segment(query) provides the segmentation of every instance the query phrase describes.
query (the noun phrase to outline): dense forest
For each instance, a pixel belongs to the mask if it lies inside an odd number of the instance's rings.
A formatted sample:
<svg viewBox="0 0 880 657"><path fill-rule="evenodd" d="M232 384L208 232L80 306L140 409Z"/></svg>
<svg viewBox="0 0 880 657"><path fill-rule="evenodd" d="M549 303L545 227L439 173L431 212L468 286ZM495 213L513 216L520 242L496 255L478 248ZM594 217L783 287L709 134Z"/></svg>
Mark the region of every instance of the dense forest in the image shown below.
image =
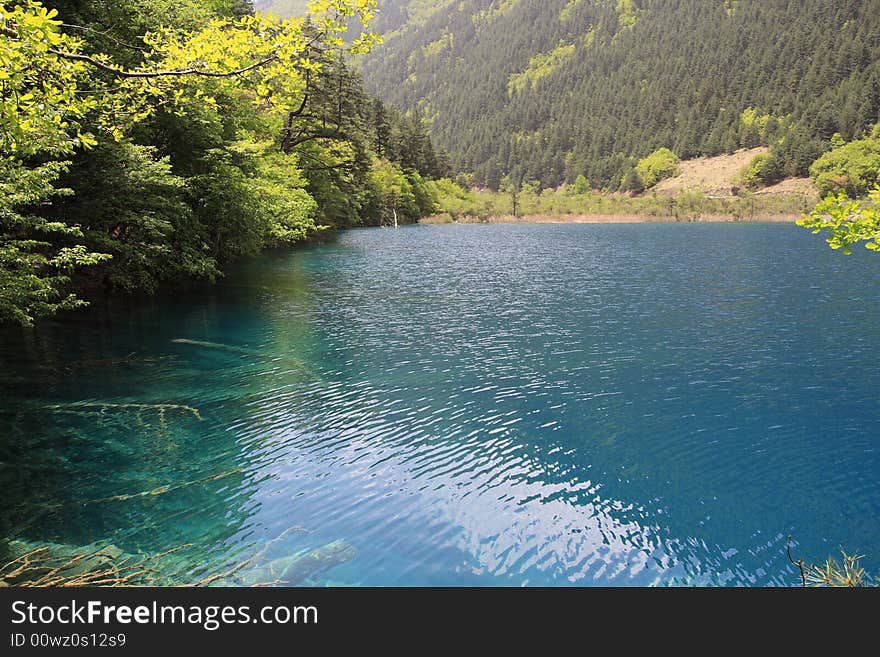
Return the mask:
<svg viewBox="0 0 880 657"><path fill-rule="evenodd" d="M741 173L742 186L755 187L794 175L812 175L819 192L863 197L877 184L880 163L880 0L820 0L757 2L725 0L408 0L134 0L122 3L99 0L9 0L0 5L0 320L26 324L104 293L147 293L216 277L236 258L318 237L328 228L408 222L441 210L449 218L524 212L631 212L631 205L611 207L595 190L639 193L677 172L679 160L762 145L770 148ZM680 216L710 212L752 216L752 197L715 202L684 193L676 199L649 199L639 212ZM480 185L504 194L481 198ZM876 239L870 221L860 239ZM854 238L838 233L842 249ZM846 228L854 213L839 215Z"/></svg>
<svg viewBox="0 0 880 657"><path fill-rule="evenodd" d="M249 0L133 0L127 3L98 0L19 0L0 4L0 320L29 324L36 318L81 305L97 292L147 292L219 276L224 265L241 256L319 236L325 228L412 221L434 210L433 190L426 180L446 173L444 156L436 153L420 117L406 117L368 94L350 62L378 42L377 34L358 30L369 23L376 3L369 0L328 0L315 3L309 21L257 17Z"/></svg>
<svg viewBox="0 0 880 657"><path fill-rule="evenodd" d="M807 173L811 164L837 140L857 140L877 122L880 99L880 0L383 0L375 26L386 38L362 63L368 87L388 101L425 118L436 141L450 153L456 169L475 173L474 182L497 188L505 175L551 188L584 175L595 188L623 189L637 161L660 148L670 148L680 159L724 153L761 144L773 147L772 160L760 163L765 180ZM296 9L296 3L267 0L262 4L274 9Z"/></svg>

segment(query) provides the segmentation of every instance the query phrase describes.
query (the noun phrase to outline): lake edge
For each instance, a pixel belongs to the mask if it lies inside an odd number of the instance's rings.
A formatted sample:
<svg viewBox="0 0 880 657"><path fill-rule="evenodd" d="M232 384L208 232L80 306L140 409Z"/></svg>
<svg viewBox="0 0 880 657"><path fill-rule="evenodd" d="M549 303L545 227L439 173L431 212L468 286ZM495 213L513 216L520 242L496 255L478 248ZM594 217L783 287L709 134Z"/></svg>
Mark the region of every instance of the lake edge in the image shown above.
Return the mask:
<svg viewBox="0 0 880 657"><path fill-rule="evenodd" d="M418 223L428 225L440 225L453 223L464 224L486 223L491 224L631 224L654 223L728 223L753 224L770 223L777 224L786 223L793 224L801 219L801 215L760 213L751 218L738 218L733 216L709 214L692 217L676 217L672 215L604 214L533 214L520 216L506 215L495 215L484 219L468 216L453 220L443 216L434 216L421 219Z"/></svg>

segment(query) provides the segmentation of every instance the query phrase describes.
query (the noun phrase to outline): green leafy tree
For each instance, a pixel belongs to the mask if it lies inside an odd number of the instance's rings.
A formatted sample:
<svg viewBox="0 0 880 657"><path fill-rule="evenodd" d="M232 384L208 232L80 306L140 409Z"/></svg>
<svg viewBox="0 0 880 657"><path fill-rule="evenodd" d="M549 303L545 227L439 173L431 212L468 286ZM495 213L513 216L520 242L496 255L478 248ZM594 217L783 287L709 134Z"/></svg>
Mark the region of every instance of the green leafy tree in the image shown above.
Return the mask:
<svg viewBox="0 0 880 657"><path fill-rule="evenodd" d="M745 186L752 189L773 183L778 181L785 177L779 158L774 153L762 153L755 156L750 162L739 174L739 180Z"/></svg>
<svg viewBox="0 0 880 657"><path fill-rule="evenodd" d="M836 195L830 195L820 202L812 212L800 221L799 225L811 230L814 234L828 233L827 242L834 249L840 249L847 255L851 254L853 245L863 243L867 249L880 252L880 184L869 195L866 200L850 199L843 190Z"/></svg>
<svg viewBox="0 0 880 657"><path fill-rule="evenodd" d="M61 21L57 10L32 0L0 4L0 169L4 188L0 208L0 319L29 324L37 317L84 304L70 288L77 268L102 264L103 278L112 288L154 290L164 277L216 275L216 260L255 250L268 242L288 242L308 234L314 208L295 173L295 159L286 184L274 166L247 168L247 158L227 147L236 140L227 130L245 126L233 116L259 115L266 129L277 130L277 121L304 106L313 80L320 79L326 62L335 60L333 53L366 51L380 39L372 32L363 32L348 45L342 40L352 18L368 25L376 6L375 0L321 0L311 3L310 21L280 21L251 14L249 4L230 0L143 0L131 3L57 3L74 18L87 19L85 26ZM138 144L127 136L170 137L159 125L173 125L188 112L204 115L219 129L190 160L186 179L178 175L170 141L156 147ZM128 27L113 31L119 16Z"/></svg>
<svg viewBox="0 0 880 657"><path fill-rule="evenodd" d="M111 257L107 254L89 251L81 242L84 236L81 228L62 222L48 220L29 211L34 205L50 203L71 190L55 187L55 182L68 165L62 162L54 162L27 168L12 160L0 161L0 300L0 320L29 325L37 318L51 315L59 311L81 307L85 302L68 289L71 274L79 268L104 262Z"/></svg>
<svg viewBox="0 0 880 657"><path fill-rule="evenodd" d="M447 177L437 180L429 181L428 185L433 189L433 197L437 199L438 211L449 214L455 220L467 216L477 216L479 212L479 203L475 194Z"/></svg>
<svg viewBox="0 0 880 657"><path fill-rule="evenodd" d="M100 273L107 287L119 290L155 292L162 281L187 276L214 276L217 271L204 243L204 235L193 226L193 217L184 195L185 180L173 174L169 158L158 156L154 147L136 145L127 141L102 143L76 159L60 180L62 185L75 187L76 193L63 199L46 213L50 216L78 226L82 234L82 241L90 251L111 254L113 259L100 268Z"/></svg>
<svg viewBox="0 0 880 657"><path fill-rule="evenodd" d="M84 67L76 62L64 62L49 53L55 49L75 50L79 42L59 31L55 13L34 2L20 6L0 6L0 82L4 91L0 96L0 319L30 325L35 318L83 305L83 301L68 289L71 275L77 268L96 264L110 258L107 254L90 251L78 242L83 236L80 228L60 221L48 221L33 210L71 192L54 184L68 166L66 159L78 147L89 147L95 144L94 138L83 130L84 119L95 106L95 100L77 93L77 80Z"/></svg>
<svg viewBox="0 0 880 657"><path fill-rule="evenodd" d="M591 191L590 184L587 178L581 173L576 179L573 186L573 190L575 194L580 195L586 194Z"/></svg>
<svg viewBox="0 0 880 657"><path fill-rule="evenodd" d="M427 184L427 181L417 172L408 172L406 176L412 190L418 210L418 214L415 219L433 214L438 209L438 198L433 187Z"/></svg>
<svg viewBox="0 0 880 657"><path fill-rule="evenodd" d="M667 148L660 148L638 162L635 169L645 188L652 187L662 180L673 176L677 174L680 161L677 155Z"/></svg>
<svg viewBox="0 0 880 657"><path fill-rule="evenodd" d="M880 181L880 138L870 137L865 139L854 141L839 147L821 156L810 168L810 174L822 195L843 191L851 197L863 196Z"/></svg>
<svg viewBox="0 0 880 657"><path fill-rule="evenodd" d="M401 219L414 220L420 216L420 209L409 179L400 166L386 160L377 160L374 165L371 178L376 190L377 198L382 211L381 222L386 223L398 223Z"/></svg>
<svg viewBox="0 0 880 657"><path fill-rule="evenodd" d="M646 186L644 180L637 169L630 169L622 180L620 187L621 191L639 194L645 190Z"/></svg>
<svg viewBox="0 0 880 657"><path fill-rule="evenodd" d="M32 322L35 318L80 305L102 287L113 292L149 292L195 279L214 279L228 262L267 247L286 246L308 239L328 227L379 224L391 212L408 222L435 211L438 195L427 178L449 170L448 158L434 147L425 121L417 111L406 116L368 96L347 55L364 52L381 39L369 29L376 0L319 0L309 3L308 19L281 20L253 12L247 0L133 0L124 4L91 0L12 0L0 4L0 169L0 321Z"/></svg>
<svg viewBox="0 0 880 657"><path fill-rule="evenodd" d="M304 240L321 229L315 222L318 204L305 188L307 182L296 167L296 157L272 151L269 147L265 153L259 157L257 165L258 172L253 181L254 192L261 202L261 212L266 216L269 232L267 242L274 246L288 246Z"/></svg>

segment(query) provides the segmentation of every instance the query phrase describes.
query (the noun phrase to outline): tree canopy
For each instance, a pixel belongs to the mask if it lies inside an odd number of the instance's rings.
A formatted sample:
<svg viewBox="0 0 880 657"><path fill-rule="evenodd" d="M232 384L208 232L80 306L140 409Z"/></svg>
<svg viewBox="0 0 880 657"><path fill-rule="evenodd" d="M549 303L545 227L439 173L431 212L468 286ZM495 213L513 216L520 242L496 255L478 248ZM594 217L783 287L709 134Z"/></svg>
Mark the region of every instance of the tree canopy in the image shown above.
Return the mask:
<svg viewBox="0 0 880 657"><path fill-rule="evenodd" d="M80 305L97 290L145 292L219 275L223 265L238 256L307 239L326 227L380 223L386 210L379 172L393 166L407 181L441 173L446 160L436 152L419 115L404 116L378 99L370 101L349 61L381 41L371 29L376 0L316 0L306 16L282 20L258 13L244 0L139 0L125 4L83 0L68 2L21 0L0 4L0 320L31 324L35 318ZM432 210L428 198L404 216L410 220Z"/></svg>
<svg viewBox="0 0 880 657"><path fill-rule="evenodd" d="M660 148L653 153L640 160L636 166L635 169L645 187L652 187L662 180L669 177L676 175L680 161L677 155L667 148Z"/></svg>

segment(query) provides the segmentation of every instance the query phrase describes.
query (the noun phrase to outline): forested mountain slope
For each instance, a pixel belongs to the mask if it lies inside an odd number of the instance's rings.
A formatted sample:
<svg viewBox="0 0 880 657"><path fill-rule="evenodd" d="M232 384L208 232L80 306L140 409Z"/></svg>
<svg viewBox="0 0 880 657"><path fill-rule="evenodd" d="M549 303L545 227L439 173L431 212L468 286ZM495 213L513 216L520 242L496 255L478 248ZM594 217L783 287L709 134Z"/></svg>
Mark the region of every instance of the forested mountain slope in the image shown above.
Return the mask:
<svg viewBox="0 0 880 657"><path fill-rule="evenodd" d="M634 159L668 146L682 158L723 153L764 143L778 151L786 174L804 174L813 160L829 147L836 132L847 141L858 137L877 121L880 107L880 0L383 0L376 28L385 35L385 43L362 62L365 82L388 102L423 114L439 144L449 151L458 169L476 173L475 182L496 186L504 175L553 186L585 174L594 185L616 188L631 169Z"/></svg>
<svg viewBox="0 0 880 657"><path fill-rule="evenodd" d="M305 13L310 0L255 0L252 4L256 10L266 12L271 12L279 16L286 17L291 17Z"/></svg>

